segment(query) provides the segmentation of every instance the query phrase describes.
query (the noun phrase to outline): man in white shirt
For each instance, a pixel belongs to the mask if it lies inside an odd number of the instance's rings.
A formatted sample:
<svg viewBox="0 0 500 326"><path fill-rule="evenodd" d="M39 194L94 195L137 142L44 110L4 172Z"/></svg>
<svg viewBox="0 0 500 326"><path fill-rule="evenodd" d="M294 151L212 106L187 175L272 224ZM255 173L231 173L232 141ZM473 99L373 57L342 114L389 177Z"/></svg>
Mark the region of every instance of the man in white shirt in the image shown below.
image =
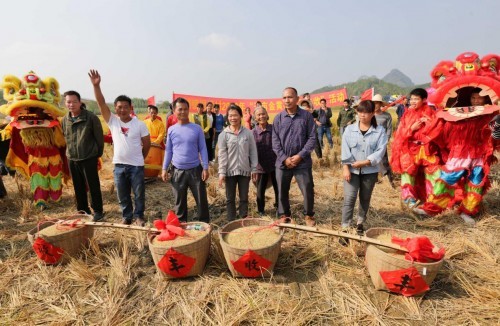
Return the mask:
<svg viewBox="0 0 500 326"><path fill-rule="evenodd" d="M130 225L135 218L138 225L144 226L146 222L144 217L145 205L144 160L148 153L151 145L150 141L149 132L146 126L143 122L136 118L131 117L132 109L131 99L127 96L121 95L116 98L114 102L116 115L113 115L106 103L100 87L101 77L97 70L90 70L89 76L94 88L94 92L99 109L112 134L114 154L113 158L114 170L114 179L124 224ZM133 190L135 209L130 195Z"/></svg>

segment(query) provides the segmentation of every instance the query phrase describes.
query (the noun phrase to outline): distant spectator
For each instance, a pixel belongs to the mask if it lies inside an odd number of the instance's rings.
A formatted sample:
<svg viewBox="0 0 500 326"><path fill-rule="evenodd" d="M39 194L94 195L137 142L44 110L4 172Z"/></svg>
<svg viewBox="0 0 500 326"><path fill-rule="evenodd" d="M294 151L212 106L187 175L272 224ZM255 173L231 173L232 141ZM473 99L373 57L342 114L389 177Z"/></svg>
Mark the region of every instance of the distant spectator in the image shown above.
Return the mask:
<svg viewBox="0 0 500 326"><path fill-rule="evenodd" d="M317 125L317 133L320 145L322 149L324 148L323 143L323 137L325 134L331 149L333 147L333 142L331 132L332 122L331 124L332 113L331 109L326 106L326 99L321 99L319 108L315 110L317 117L315 121Z"/></svg>
<svg viewBox="0 0 500 326"><path fill-rule="evenodd" d="M245 114L244 112L243 119L244 125L248 130L252 130L253 128L253 118L252 113L250 107L246 107L245 110Z"/></svg>
<svg viewBox="0 0 500 326"><path fill-rule="evenodd" d="M225 118L223 117L225 116L220 113L220 108L219 104L214 104L214 112L215 110L214 119L214 127L215 131L213 143L212 145L213 157L216 158L215 153L215 151L220 133L223 131L225 123Z"/></svg>
<svg viewBox="0 0 500 326"><path fill-rule="evenodd" d="M397 106L396 113L398 118L396 126L396 130L398 128L400 121L406 110L408 106L408 100L409 99L405 98L402 103L398 104Z"/></svg>
<svg viewBox="0 0 500 326"><path fill-rule="evenodd" d="M356 120L356 115L355 111L351 106L350 100L346 99L343 103L343 108L340 109L339 114L337 120L337 125L339 129L340 138L342 138L343 133L347 125L349 125L355 122Z"/></svg>
<svg viewBox="0 0 500 326"><path fill-rule="evenodd" d="M372 99L375 105L375 117L378 126L382 126L384 128L387 138L388 143L392 135L392 117L390 113L381 111L383 106L387 104L382 100L382 96L379 94L375 94ZM395 187L393 174L389 162L387 149L381 162L380 172L383 176L387 176L390 183L393 188Z"/></svg>
<svg viewBox="0 0 500 326"><path fill-rule="evenodd" d="M207 121L210 127L208 132L209 136L206 140L206 144L208 153L208 159L211 163L214 159L212 148L213 141L215 132L215 120L214 115L212 112L213 107L213 103L209 101L206 105L206 109Z"/></svg>
<svg viewBox="0 0 500 326"><path fill-rule="evenodd" d="M300 104L301 108L311 113L314 119L317 119L318 115L316 111L311 108L309 102L305 100L301 100L303 101ZM322 149L319 141L319 137L317 135L316 140L315 151L316 155L318 158L322 158ZM316 136L317 134L318 129L316 127Z"/></svg>

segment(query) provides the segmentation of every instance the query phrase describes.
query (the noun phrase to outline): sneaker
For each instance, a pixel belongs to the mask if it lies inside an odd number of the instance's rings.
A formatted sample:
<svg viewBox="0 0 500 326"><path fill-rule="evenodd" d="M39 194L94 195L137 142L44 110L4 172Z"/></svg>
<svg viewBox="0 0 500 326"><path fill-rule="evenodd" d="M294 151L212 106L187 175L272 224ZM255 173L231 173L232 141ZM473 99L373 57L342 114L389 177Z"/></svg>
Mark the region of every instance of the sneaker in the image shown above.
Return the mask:
<svg viewBox="0 0 500 326"><path fill-rule="evenodd" d="M460 216L466 224L470 226L474 226L476 222L474 218L473 218L469 215L465 213L461 213Z"/></svg>
<svg viewBox="0 0 500 326"><path fill-rule="evenodd" d="M136 225L143 227L146 225L146 220L143 219L145 218L138 217L136 220Z"/></svg>
<svg viewBox="0 0 500 326"><path fill-rule="evenodd" d="M364 230L365 232L363 224L357 224L356 229L356 233L361 236L365 235L364 234Z"/></svg>
<svg viewBox="0 0 500 326"><path fill-rule="evenodd" d="M288 217L284 215L283 215L279 218L284 222L282 223L291 224L296 224L294 220L290 217Z"/></svg>
<svg viewBox="0 0 500 326"><path fill-rule="evenodd" d="M428 216L429 216L425 210L421 208L417 207L413 207L412 210L415 213L419 215L427 217Z"/></svg>
<svg viewBox="0 0 500 326"><path fill-rule="evenodd" d="M313 227L316 225L315 217L306 215L305 218L305 222L306 226Z"/></svg>
<svg viewBox="0 0 500 326"><path fill-rule="evenodd" d="M126 218L122 219L122 224L126 225L130 225L132 224L132 220L130 219L124 219Z"/></svg>
<svg viewBox="0 0 500 326"><path fill-rule="evenodd" d="M103 219L104 217L104 213L102 212L95 212L92 220L93 222L97 222Z"/></svg>

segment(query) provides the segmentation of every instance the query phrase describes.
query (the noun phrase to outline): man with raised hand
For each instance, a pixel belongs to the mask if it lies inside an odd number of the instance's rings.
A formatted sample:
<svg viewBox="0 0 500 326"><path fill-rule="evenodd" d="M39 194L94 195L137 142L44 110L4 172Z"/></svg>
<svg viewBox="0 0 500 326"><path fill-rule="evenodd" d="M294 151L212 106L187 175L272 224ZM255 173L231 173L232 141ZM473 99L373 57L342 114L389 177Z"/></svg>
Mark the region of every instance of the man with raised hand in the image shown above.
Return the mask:
<svg viewBox="0 0 500 326"><path fill-rule="evenodd" d="M144 123L136 118L131 117L132 110L132 103L130 98L124 95L120 95L115 99L114 103L116 115L113 115L106 103L100 87L101 77L97 70L90 70L89 75L93 87L96 100L101 113L111 132L113 140L113 149L114 179L120 207L122 211L123 224L130 225L135 218L137 225L144 226L146 222L144 217L145 203L144 160L148 153L151 145L148 129ZM134 205L132 204L131 191L134 193Z"/></svg>

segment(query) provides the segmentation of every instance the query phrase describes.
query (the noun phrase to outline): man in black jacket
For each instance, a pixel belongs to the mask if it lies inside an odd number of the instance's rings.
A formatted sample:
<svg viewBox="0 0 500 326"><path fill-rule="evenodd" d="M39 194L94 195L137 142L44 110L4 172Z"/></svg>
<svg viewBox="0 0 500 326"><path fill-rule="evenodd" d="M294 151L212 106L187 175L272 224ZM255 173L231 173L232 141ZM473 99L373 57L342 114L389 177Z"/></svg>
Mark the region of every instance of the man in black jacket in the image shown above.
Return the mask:
<svg viewBox="0 0 500 326"><path fill-rule="evenodd" d="M318 136L320 145L322 149L324 148L323 143L323 135L326 135L330 148L333 148L333 142L331 132L332 122L331 124L332 113L331 109L326 106L326 99L320 99L320 107L314 111L317 113L317 118L315 118L315 123L317 124Z"/></svg>
<svg viewBox="0 0 500 326"><path fill-rule="evenodd" d="M87 193L87 187L90 192L91 204L94 213L93 217L93 221L100 221L103 217L103 208L102 197L98 172L98 159L103 155L104 142L103 131L101 123L98 117L91 112L85 109L85 105L81 101L80 94L75 91L64 92L65 104L69 112L62 120L62 128L67 144L66 154L69 161L69 166L73 182L78 211L83 211L90 215L91 213L88 202Z"/></svg>

